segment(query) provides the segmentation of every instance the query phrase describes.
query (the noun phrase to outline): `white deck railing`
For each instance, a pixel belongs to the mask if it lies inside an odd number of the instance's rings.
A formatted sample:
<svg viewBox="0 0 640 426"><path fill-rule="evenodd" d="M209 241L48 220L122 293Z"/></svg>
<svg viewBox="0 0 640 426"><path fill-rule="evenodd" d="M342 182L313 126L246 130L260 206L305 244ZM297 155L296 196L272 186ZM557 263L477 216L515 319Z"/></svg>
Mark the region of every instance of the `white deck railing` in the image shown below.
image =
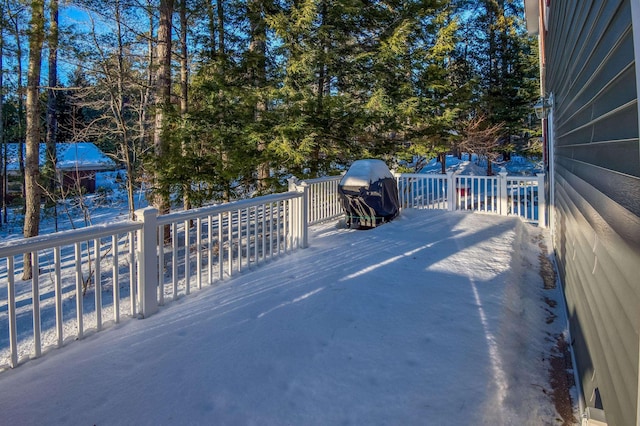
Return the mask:
<svg viewBox="0 0 640 426"><path fill-rule="evenodd" d="M308 245L308 225L340 217L343 213L338 191L339 175L300 182L294 178L289 181L289 192L158 216L155 209L149 208L137 211L137 220L96 226L0 244L0 369L16 366L26 359L39 356L48 348L62 346L68 339L82 339L88 332L99 331L108 324L118 323L122 316L145 317L156 312L159 305L226 278L288 252ZM545 226L544 177L508 177L503 173L496 177L449 175L397 174L401 208L464 210L519 216ZM32 253L34 278L22 281L23 253Z"/></svg>
<svg viewBox="0 0 640 426"><path fill-rule="evenodd" d="M89 332L100 331L107 323L119 323L121 316L145 317L153 314L166 300L189 294L192 288L202 288L267 260L307 245L306 202L307 195L306 186L295 186L295 191L159 216L154 208L136 211L138 220L95 226L0 244L0 369L16 366L24 360L39 356L48 348L62 346L68 339L81 339ZM33 278L22 280L24 253L30 253L33 260Z"/></svg>
<svg viewBox="0 0 640 426"><path fill-rule="evenodd" d="M544 227L546 222L546 207L544 186L545 174L539 174L534 177L519 177L507 176L507 172L503 171L496 176L472 176L460 175L450 172L445 175L413 174L396 174L401 208L406 208L462 210L503 215L516 215L527 221Z"/></svg>
<svg viewBox="0 0 640 426"><path fill-rule="evenodd" d="M6 298L0 299L0 365L16 366L25 356L40 356L44 347L60 347L66 338L82 338L87 328L101 330L105 321L119 322L121 313L136 316L135 292L136 274L136 253L139 249L136 236L143 226L142 222L124 222L116 224L96 226L26 239L13 241L0 247L0 260L5 264L0 273L0 291L6 292ZM32 255L33 279L22 280L24 252Z"/></svg>
<svg viewBox="0 0 640 426"><path fill-rule="evenodd" d="M308 180L302 182L295 178L289 178L289 190L296 190L297 186L308 187L307 208L308 215L307 220L308 225L313 225L324 221L339 218L344 214L338 192L338 185L343 175L338 175Z"/></svg>
<svg viewBox="0 0 640 426"><path fill-rule="evenodd" d="M157 217L157 235L170 235L162 250L158 250L159 281L157 301L162 305L166 298L175 299L181 295L188 295L194 285L198 290L204 285L209 285L279 255L307 245L307 227L302 218L304 214L303 202L307 195L302 192L292 191L283 194L276 194L210 207L179 212Z"/></svg>

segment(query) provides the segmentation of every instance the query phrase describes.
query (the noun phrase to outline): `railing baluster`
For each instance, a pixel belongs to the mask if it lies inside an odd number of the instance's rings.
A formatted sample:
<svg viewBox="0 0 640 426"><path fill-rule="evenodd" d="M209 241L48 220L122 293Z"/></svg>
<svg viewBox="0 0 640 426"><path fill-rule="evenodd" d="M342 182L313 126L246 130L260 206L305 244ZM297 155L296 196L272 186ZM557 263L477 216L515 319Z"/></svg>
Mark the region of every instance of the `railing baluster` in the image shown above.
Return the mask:
<svg viewBox="0 0 640 426"><path fill-rule="evenodd" d="M281 223L282 219L282 212L281 205L285 205L283 201L278 201L277 204L276 216L277 218L277 230L276 234L277 238L277 246L276 255L279 255L281 250L281 235L282 231L281 227L282 227Z"/></svg>
<svg viewBox="0 0 640 426"><path fill-rule="evenodd" d="M34 353L37 358L41 355L41 333L40 310L39 278L39 257L37 251L26 255L31 256L32 266L32 301L33 327L34 349Z"/></svg>
<svg viewBox="0 0 640 426"><path fill-rule="evenodd" d="M232 210L227 213L227 221L228 241L227 239L228 247L228 276L231 277L233 270L233 239L232 216Z"/></svg>
<svg viewBox="0 0 640 426"><path fill-rule="evenodd" d="M191 274L190 261L190 237L189 220L185 220L183 225L184 227L184 240L185 244L184 251L184 265L185 287L185 294L190 295Z"/></svg>
<svg viewBox="0 0 640 426"><path fill-rule="evenodd" d="M100 239L94 239L94 292L95 308L96 324L96 328L99 332L102 328L102 292L101 283L100 256L101 252L100 247Z"/></svg>
<svg viewBox="0 0 640 426"><path fill-rule="evenodd" d="M267 206L266 204L262 204L262 252L259 259L266 260L267 246Z"/></svg>
<svg viewBox="0 0 640 426"><path fill-rule="evenodd" d="M274 222L275 218L273 212L274 203L270 203L269 206L269 259L273 258L274 253L273 249L274 245Z"/></svg>
<svg viewBox="0 0 640 426"><path fill-rule="evenodd" d="M202 222L200 216L196 220L196 274L197 288L200 290L202 287L202 247L201 249L202 243L202 229L201 231Z"/></svg>
<svg viewBox="0 0 640 426"><path fill-rule="evenodd" d="M113 304L113 317L115 324L119 323L120 316L119 315L120 303L119 274L119 250L118 239L117 235L112 235L112 251L113 249L112 260L113 263L112 268L112 282Z"/></svg>
<svg viewBox="0 0 640 426"><path fill-rule="evenodd" d="M237 271L241 273L242 267L242 222L243 224L242 215L242 210L238 210L237 213L237 218L238 240L238 249L237 253L238 257Z"/></svg>
<svg viewBox="0 0 640 426"><path fill-rule="evenodd" d="M77 331L77 336L80 340L83 336L83 299L82 288L83 280L81 266L82 266L81 251L81 242L74 243L75 244L76 286L76 309Z"/></svg>
<svg viewBox="0 0 640 426"><path fill-rule="evenodd" d="M18 364L17 330L17 327L15 285L14 266L14 256L9 256L7 259L7 269L8 287L7 286L8 297L9 333L10 347L10 367L15 368Z"/></svg>
<svg viewBox="0 0 640 426"><path fill-rule="evenodd" d="M164 305L164 277L166 264L165 255L165 243L158 238L158 267L158 292L158 303L160 306Z"/></svg>
<svg viewBox="0 0 640 426"><path fill-rule="evenodd" d="M136 299L137 301L136 293L137 273L137 269L136 264L137 262L135 254L136 250L136 246L138 243L136 237L136 231L132 231L128 233L129 243L129 258L130 280L130 313L132 317L135 317L137 310Z"/></svg>
<svg viewBox="0 0 640 426"><path fill-rule="evenodd" d="M223 236L223 214L218 212L218 220L217 224L218 228L218 276L219 280L223 280L224 265Z"/></svg>
<svg viewBox="0 0 640 426"><path fill-rule="evenodd" d="M214 280L213 275L213 262L214 250L213 227L213 219L212 215L207 215L208 232L207 255L208 260L207 265L208 285L212 285Z"/></svg>
<svg viewBox="0 0 640 426"><path fill-rule="evenodd" d="M252 208L248 207L246 210L246 243L247 241L246 248L247 268L250 268L251 264L251 227L252 223L251 216Z"/></svg>
<svg viewBox="0 0 640 426"><path fill-rule="evenodd" d="M179 271L178 264L178 232L177 223L175 222L171 224L172 234L171 244L172 252L172 284L173 300L176 300L178 296L178 275Z"/></svg>
<svg viewBox="0 0 640 426"><path fill-rule="evenodd" d="M63 319L62 299L61 276L61 250L59 246L55 246L54 249L54 294L55 302L57 347L61 347L63 343L63 325L64 317Z"/></svg>
<svg viewBox="0 0 640 426"><path fill-rule="evenodd" d="M284 254L287 254L289 250L290 236L291 236L290 231L290 219L289 214L290 206L290 202L291 201L287 200L283 202L283 230L284 236L283 234L284 251L283 249Z"/></svg>

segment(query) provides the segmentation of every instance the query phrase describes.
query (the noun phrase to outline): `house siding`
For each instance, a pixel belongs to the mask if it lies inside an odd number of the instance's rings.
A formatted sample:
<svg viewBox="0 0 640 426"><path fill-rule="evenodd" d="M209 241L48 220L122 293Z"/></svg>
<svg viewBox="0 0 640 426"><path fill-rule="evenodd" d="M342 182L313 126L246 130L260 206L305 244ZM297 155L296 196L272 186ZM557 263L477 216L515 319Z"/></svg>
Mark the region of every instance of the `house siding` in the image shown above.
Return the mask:
<svg viewBox="0 0 640 426"><path fill-rule="evenodd" d="M609 425L632 425L637 423L640 304L640 146L638 136L638 111L631 0L566 0L550 2L546 38L546 90L554 99L552 121L553 131L554 210L553 237L560 278L564 287L577 366L586 405L604 409Z"/></svg>

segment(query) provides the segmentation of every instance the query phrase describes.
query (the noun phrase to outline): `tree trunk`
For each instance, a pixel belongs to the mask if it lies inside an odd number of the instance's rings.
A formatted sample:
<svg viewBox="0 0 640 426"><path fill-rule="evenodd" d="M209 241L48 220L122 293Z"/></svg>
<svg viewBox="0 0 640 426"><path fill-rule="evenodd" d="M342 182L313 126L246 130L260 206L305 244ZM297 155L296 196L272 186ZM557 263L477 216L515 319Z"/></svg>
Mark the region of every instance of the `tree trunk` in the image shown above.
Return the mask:
<svg viewBox="0 0 640 426"><path fill-rule="evenodd" d="M148 0L147 8L149 23L149 30L147 40L147 57L148 63L146 85L142 91L141 96L141 103L140 107L141 113L139 117L139 134L138 141L145 147L147 146L149 130L148 115L148 108L150 101L153 84L153 79L154 75L153 70L155 66L154 62L153 41L154 35L153 31L155 27L154 17L151 0Z"/></svg>
<svg viewBox="0 0 640 426"><path fill-rule="evenodd" d="M328 81L327 71L328 43L326 36L322 36L319 47L320 51L317 66L317 73L318 77L316 83L316 109L315 113L318 120L323 120L325 114L324 107L324 98L327 91ZM313 146L312 159L310 166L311 177L318 177L320 168L320 153L321 149L320 144L321 141L316 141ZM326 1L322 1L320 7L320 26L325 28L328 12L328 5Z"/></svg>
<svg viewBox="0 0 640 426"><path fill-rule="evenodd" d="M225 51L225 47L224 14L223 0L217 0L217 13L218 23L217 28L218 26L218 54L220 59L224 60Z"/></svg>
<svg viewBox="0 0 640 426"><path fill-rule="evenodd" d="M255 118L256 122L261 121L267 106L264 95L261 90L266 86L266 23L264 18L263 5L261 0L250 0L248 3L248 14L250 25L250 35L251 39L249 49L252 59L251 71L252 77L252 83L254 88L258 94L258 99L255 109ZM266 159L266 142L262 134L257 143L258 162L257 169L257 188L259 193L263 193L267 191L268 187L268 179L270 175L270 168L269 163Z"/></svg>
<svg viewBox="0 0 640 426"><path fill-rule="evenodd" d="M213 60L216 55L216 23L214 15L214 9L212 0L207 0L206 4L207 16L208 19L207 26L209 32L208 37L209 35L209 59Z"/></svg>
<svg viewBox="0 0 640 426"><path fill-rule="evenodd" d="M6 223L7 205L7 188L6 184L7 168L7 151L4 138L4 118L3 114L4 102L4 92L2 89L4 86L3 75L5 74L1 71L5 69L3 68L4 50L4 28L0 27L0 200L1 207L0 216L0 229L3 223ZM0 3L0 16L4 16L4 4Z"/></svg>
<svg viewBox="0 0 640 426"><path fill-rule="evenodd" d="M47 125L46 144L45 182L48 198L54 209L54 217L56 221L56 230L57 228L56 197L55 195L56 185L56 176L57 154L56 150L57 136L56 96L57 76L57 61L58 39L58 0L51 0L50 5L50 16L48 45L49 49L48 62L48 81L47 102L46 121Z"/></svg>
<svg viewBox="0 0 640 426"><path fill-rule="evenodd" d="M21 30L18 16L10 15L10 17L13 21L13 27L16 44L16 86L18 109L17 113L18 117L18 129L17 133L18 143L18 157L20 176L22 180L22 196L25 197L25 171L24 148L24 100L23 77L23 71L22 67L23 61L23 57L21 37Z"/></svg>
<svg viewBox="0 0 640 426"><path fill-rule="evenodd" d="M26 136L25 199L25 210L24 229L23 233L25 238L36 236L39 232L40 212L40 188L38 184L39 176L40 113L38 94L41 69L41 59L44 34L44 0L33 0L31 3L32 15L30 27L29 42L30 46L29 55L26 110L27 114ZM32 279L32 263L31 254L25 254L24 261L23 279Z"/></svg>
<svg viewBox="0 0 640 426"><path fill-rule="evenodd" d="M149 106L153 89L154 67L155 67L153 46L155 22L154 21L154 14L152 0L147 0L147 10L149 22L149 30L147 40L147 47L148 61L146 85L141 92L139 123L139 134L137 140L143 150L149 146L150 123L148 119L149 115ZM130 212L132 218L135 216L134 187L135 180L133 163L135 159L131 158L127 163L127 195L129 200ZM135 152L133 146L128 155L134 158Z"/></svg>
<svg viewBox="0 0 640 426"><path fill-rule="evenodd" d="M121 138L120 149L127 174L126 179L126 187L129 215L131 219L135 219L135 201L134 196L135 174L134 160L135 156L135 145L125 117L125 106L126 102L125 87L125 45L123 37L121 16L122 6L119 0L116 0L114 5L115 13L116 33L118 50L117 53L117 83L114 106L113 110ZM146 104L142 104L140 114L142 123L141 128L142 135L141 141L144 137L145 130L144 115L146 108Z"/></svg>
<svg viewBox="0 0 640 426"><path fill-rule="evenodd" d="M166 116L171 104L171 60L172 46L171 42L172 20L174 0L160 0L160 15L157 37L156 56L158 60L158 66L156 71L155 92L155 108L154 142L155 154L158 159L162 159L169 154L169 140L166 134L165 124ZM158 210L161 215L170 212L169 190L162 180L161 170L155 169L154 174L154 189L153 204ZM168 241L170 237L170 230L167 226L164 231L164 240Z"/></svg>
<svg viewBox="0 0 640 426"><path fill-rule="evenodd" d="M222 73L226 73L226 62L225 53L226 49L225 42L225 31L224 8L223 0L216 0L217 24L217 49L216 58L211 58L216 60L216 72ZM221 168L224 172L229 166L229 155L226 147L221 142L220 147L220 156ZM222 202L228 202L231 200L231 182L227 180L222 182ZM214 23L211 23L212 28L216 26ZM220 94L222 95L222 90L220 90ZM210 19L214 19L212 15Z"/></svg>
<svg viewBox="0 0 640 426"><path fill-rule="evenodd" d="M186 124L188 112L188 49L187 42L188 36L187 27L188 23L187 14L186 0L181 0L179 13L180 19L180 47L181 51L180 60L180 87L181 93L180 102L180 112L183 126L182 139L182 152L183 156L187 157L187 147L189 138L186 131ZM183 184L183 204L184 210L188 210L192 208L191 201L191 180L187 179Z"/></svg>

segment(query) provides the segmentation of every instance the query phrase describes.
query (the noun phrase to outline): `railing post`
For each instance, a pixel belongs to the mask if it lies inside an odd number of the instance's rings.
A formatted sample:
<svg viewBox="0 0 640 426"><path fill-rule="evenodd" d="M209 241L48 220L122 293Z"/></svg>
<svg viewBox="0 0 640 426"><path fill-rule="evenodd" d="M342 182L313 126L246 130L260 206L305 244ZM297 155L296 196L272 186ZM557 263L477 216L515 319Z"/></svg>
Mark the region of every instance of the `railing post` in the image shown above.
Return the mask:
<svg viewBox="0 0 640 426"><path fill-rule="evenodd" d="M545 173L537 173L538 189L538 226L545 228L547 224L546 221L546 198L545 177ZM532 193L532 202L534 202L533 195Z"/></svg>
<svg viewBox="0 0 640 426"><path fill-rule="evenodd" d="M158 243L157 218L158 210L152 207L148 207L136 211L136 220L142 222L142 228L138 233L138 282L137 282L139 302L139 312L143 318L147 318L158 311L157 293L158 279L157 249Z"/></svg>
<svg viewBox="0 0 640 426"><path fill-rule="evenodd" d="M404 186L403 182L401 181L402 177L401 173L394 171L392 173L394 177L398 194L398 199L400 210L401 212L404 208L404 197L403 190L402 190Z"/></svg>
<svg viewBox="0 0 640 426"><path fill-rule="evenodd" d="M298 179L294 176L291 177L287 179L288 183L288 191L296 191L297 189Z"/></svg>
<svg viewBox="0 0 640 426"><path fill-rule="evenodd" d="M447 208L448 211L455 211L456 209L457 200L455 198L456 193L455 184L455 180L454 171L450 171L452 170L446 172L447 178L447 201L448 199Z"/></svg>
<svg viewBox="0 0 640 426"><path fill-rule="evenodd" d="M302 182L296 186L296 191L302 193L302 197L300 201L299 218L301 224L300 229L301 233L300 237L301 241L301 248L308 248L308 242L309 212L308 204L309 190L309 186L306 182Z"/></svg>
<svg viewBox="0 0 640 426"><path fill-rule="evenodd" d="M503 166L498 174L499 176L498 180L499 194L498 207L499 205L499 214L504 216L508 215L508 203L507 180L507 176L508 172Z"/></svg>

